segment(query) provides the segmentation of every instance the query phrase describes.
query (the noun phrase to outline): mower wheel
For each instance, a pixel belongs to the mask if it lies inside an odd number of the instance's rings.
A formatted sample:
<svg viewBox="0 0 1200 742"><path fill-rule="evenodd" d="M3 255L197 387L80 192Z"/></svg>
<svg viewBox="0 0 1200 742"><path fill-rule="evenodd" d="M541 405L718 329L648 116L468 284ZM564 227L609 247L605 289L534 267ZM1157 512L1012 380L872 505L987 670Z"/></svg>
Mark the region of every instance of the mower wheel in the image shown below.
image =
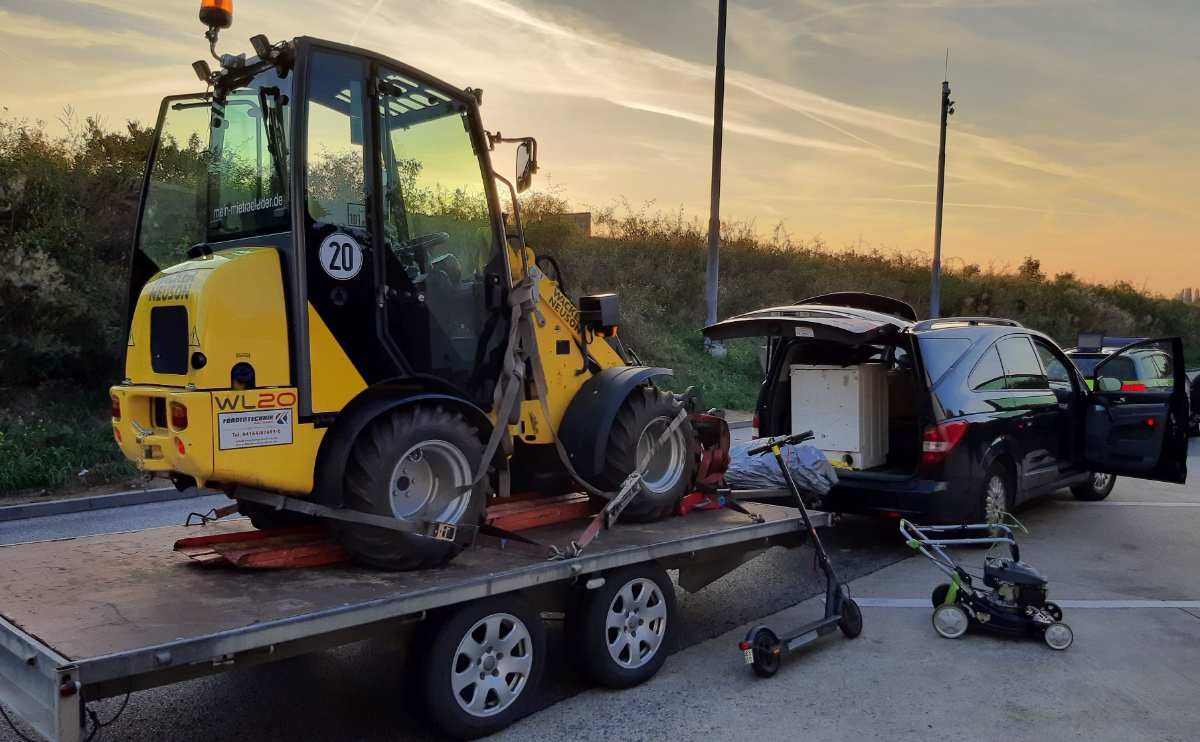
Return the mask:
<svg viewBox="0 0 1200 742"><path fill-rule="evenodd" d="M1097 501L1104 500L1114 488L1116 479L1115 475L1103 473L1092 473L1084 483L1075 485L1070 488L1073 495L1076 499L1083 501Z"/></svg>
<svg viewBox="0 0 1200 742"><path fill-rule="evenodd" d="M660 444L656 443L683 408L669 393L644 385L634 390L619 409L610 431L604 467L598 485L615 493L629 474L636 470L641 459L647 459L641 490L623 511L622 518L635 522L650 522L667 516L673 511L679 499L686 494L693 481L696 464L692 449L693 434L691 425L686 419Z"/></svg>
<svg viewBox="0 0 1200 742"><path fill-rule="evenodd" d="M567 634L571 645L576 649L581 666L586 675L599 685L611 688L626 688L642 683L656 674L666 660L678 617L673 583L663 569L653 564L640 564L605 574L603 586L583 593L567 615Z"/></svg>
<svg viewBox="0 0 1200 742"><path fill-rule="evenodd" d="M946 598L949 592L951 585L947 583L942 583L935 587L932 592L931 597L932 604L935 609L946 602Z"/></svg>
<svg viewBox="0 0 1200 742"><path fill-rule="evenodd" d="M857 637L861 634L863 627L863 620L861 610L857 603L851 598L845 598L842 603L842 610L838 624L839 628L845 637L853 639Z"/></svg>
<svg viewBox="0 0 1200 742"><path fill-rule="evenodd" d="M431 636L423 658L422 687L426 711L437 728L448 736L458 739L473 739L499 731L523 716L537 692L545 663L546 645L544 625L538 613L518 594L508 593L463 604L438 617L439 624Z"/></svg>
<svg viewBox="0 0 1200 742"><path fill-rule="evenodd" d="M1063 616L1063 612L1060 606L1055 603L1047 601L1044 606L1045 611L1057 622L1061 622Z"/></svg>
<svg viewBox="0 0 1200 742"><path fill-rule="evenodd" d="M956 604L946 604L938 607L933 613L932 622L936 632L944 638L955 639L962 637L966 632L970 624L970 620L965 610Z"/></svg>
<svg viewBox="0 0 1200 742"><path fill-rule="evenodd" d="M1057 621L1047 626L1043 634L1043 639L1050 648L1060 651L1065 650L1070 647L1073 642L1073 633L1067 624Z"/></svg>
<svg viewBox="0 0 1200 742"><path fill-rule="evenodd" d="M460 526L452 540L439 540L426 536L342 521L334 522L342 544L358 562L388 570L407 570L434 567L449 561L471 540L470 527L478 525L486 498L486 481L463 492L477 470L484 450L476 430L459 414L438 406L420 406L399 410L374 422L359 436L352 451L345 478L345 506L364 512L404 520Z"/></svg>
<svg viewBox="0 0 1200 742"><path fill-rule="evenodd" d="M752 668L757 676L766 678L771 677L777 673L781 665L782 655L782 643L777 635L770 629L764 626L760 626L752 631L747 640L750 644L753 652Z"/></svg>

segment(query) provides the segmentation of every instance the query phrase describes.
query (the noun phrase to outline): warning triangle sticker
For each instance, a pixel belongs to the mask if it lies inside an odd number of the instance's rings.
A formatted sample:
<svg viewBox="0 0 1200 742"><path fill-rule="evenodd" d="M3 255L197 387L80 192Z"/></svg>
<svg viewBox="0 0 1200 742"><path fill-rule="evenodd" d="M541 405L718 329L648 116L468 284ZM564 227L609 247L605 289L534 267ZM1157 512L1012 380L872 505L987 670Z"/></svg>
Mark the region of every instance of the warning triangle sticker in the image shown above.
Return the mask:
<svg viewBox="0 0 1200 742"><path fill-rule="evenodd" d="M199 342L198 332L196 327L191 328L191 334L189 340L189 347L199 347L200 343Z"/></svg>

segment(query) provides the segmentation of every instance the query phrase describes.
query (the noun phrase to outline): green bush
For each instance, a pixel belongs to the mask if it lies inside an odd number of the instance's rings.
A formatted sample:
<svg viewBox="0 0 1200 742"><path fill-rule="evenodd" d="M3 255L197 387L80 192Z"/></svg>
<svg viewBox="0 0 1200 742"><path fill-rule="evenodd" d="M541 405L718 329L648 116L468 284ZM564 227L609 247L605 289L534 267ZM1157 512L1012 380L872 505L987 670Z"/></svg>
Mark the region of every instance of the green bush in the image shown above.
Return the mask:
<svg viewBox="0 0 1200 742"><path fill-rule="evenodd" d="M0 266L0 436L0 491L74 483L85 467L98 479L124 476L132 471L119 459L104 412L106 387L120 378L125 329L128 252L137 211L141 175L152 132L131 121L122 131L108 132L91 119L55 140L39 125L0 119ZM648 363L676 368L675 388L697 385L707 405L748 410L756 397L759 372L756 341L733 342L726 358L714 359L703 350L700 331L704 315L706 229L695 220L627 208L605 210L596 215L598 236L584 235L572 221L560 217L568 205L555 195L527 194L522 203L530 242L539 252L557 257L571 296L613 291L621 294L621 337ZM1123 281L1104 286L1084 283L1069 272L1046 278L1036 256L1029 256L1014 273L968 266L944 272L943 314L1010 316L1071 346L1080 330L1100 330L1119 335L1181 335L1191 363L1200 363L1200 306L1146 294ZM819 240L797 241L778 228L769 238L757 234L752 224L734 223L722 225L720 308L721 317L832 291L859 290L897 297L928 314L928 259L921 255L854 249L832 251ZM44 392L46 386L75 390L65 398ZM31 405L18 401L31 395L54 402Z"/></svg>

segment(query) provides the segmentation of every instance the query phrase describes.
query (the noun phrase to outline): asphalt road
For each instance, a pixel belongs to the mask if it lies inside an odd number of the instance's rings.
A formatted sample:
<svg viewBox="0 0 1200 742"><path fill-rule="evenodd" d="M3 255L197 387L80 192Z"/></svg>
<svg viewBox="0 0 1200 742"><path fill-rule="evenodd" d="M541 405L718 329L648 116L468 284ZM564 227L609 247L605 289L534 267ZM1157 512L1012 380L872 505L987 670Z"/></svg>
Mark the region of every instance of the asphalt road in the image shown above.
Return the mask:
<svg viewBox="0 0 1200 742"><path fill-rule="evenodd" d="M126 740L427 740L402 652L382 641L367 641L334 650L134 694L120 719L97 738ZM677 718L684 724L692 707L711 716L709 709L738 704L723 688L724 680L745 674L726 644L709 640L818 595L824 588L815 571L810 548L788 551L774 549L694 595L678 592L685 629L664 672L666 687L680 680L670 669L677 664L701 675L684 679L704 683L709 690L693 694L675 687L668 693L654 693L659 678L633 692L630 702L645 713L658 713L654 724L643 728L612 724L613 708L624 708L626 696L591 688L562 658L566 655L559 626L550 625L550 657L539 712L513 728L512 738L650 739L665 735L660 719ZM127 508L0 525L0 539L6 543L181 523L188 512L228 502L219 497ZM849 580L867 576L911 556L896 534L894 522L848 518L824 535L840 572ZM1107 521L1120 522L1124 507L1073 507L1069 497L1057 497L1029 507L1041 538L1073 530L1077 521L1101 512ZM711 734L739 738L744 728L714 717L704 735L693 725L675 739L694 739ZM808 695L813 678L798 673L777 686L800 696ZM1146 489L1128 480L1120 480L1111 500L1116 503ZM93 704L104 719L119 707L119 698ZM1180 488L1200 499L1200 487L1172 488L1158 500L1170 500ZM0 723L0 742L18 739ZM805 608L811 615L820 611L811 603ZM1092 523L1092 531L1113 526Z"/></svg>

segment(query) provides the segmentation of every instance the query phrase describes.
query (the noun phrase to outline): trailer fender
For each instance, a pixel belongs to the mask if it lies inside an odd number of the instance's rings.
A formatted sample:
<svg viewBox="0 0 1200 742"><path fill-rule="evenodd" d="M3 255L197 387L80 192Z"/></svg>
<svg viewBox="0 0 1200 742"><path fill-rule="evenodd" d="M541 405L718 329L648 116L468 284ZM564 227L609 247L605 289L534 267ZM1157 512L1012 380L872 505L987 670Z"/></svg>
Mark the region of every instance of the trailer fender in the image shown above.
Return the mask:
<svg viewBox="0 0 1200 742"><path fill-rule="evenodd" d="M493 424L487 413L471 402L458 396L442 392L415 390L410 386L398 388L387 383L366 389L345 407L334 419L322 441L316 464L317 468L313 498L318 503L332 507L343 507L343 478L350 454L359 435L373 420L400 407L424 403L433 403L452 408L462 413L471 424L477 427L483 440L490 434Z"/></svg>
<svg viewBox="0 0 1200 742"><path fill-rule="evenodd" d="M559 437L571 459L572 465L581 476L590 481L599 476L603 468L606 447L614 419L621 406L632 391L651 377L673 376L672 369L640 366L620 366L604 369L587 381L571 402L564 416L558 432Z"/></svg>

